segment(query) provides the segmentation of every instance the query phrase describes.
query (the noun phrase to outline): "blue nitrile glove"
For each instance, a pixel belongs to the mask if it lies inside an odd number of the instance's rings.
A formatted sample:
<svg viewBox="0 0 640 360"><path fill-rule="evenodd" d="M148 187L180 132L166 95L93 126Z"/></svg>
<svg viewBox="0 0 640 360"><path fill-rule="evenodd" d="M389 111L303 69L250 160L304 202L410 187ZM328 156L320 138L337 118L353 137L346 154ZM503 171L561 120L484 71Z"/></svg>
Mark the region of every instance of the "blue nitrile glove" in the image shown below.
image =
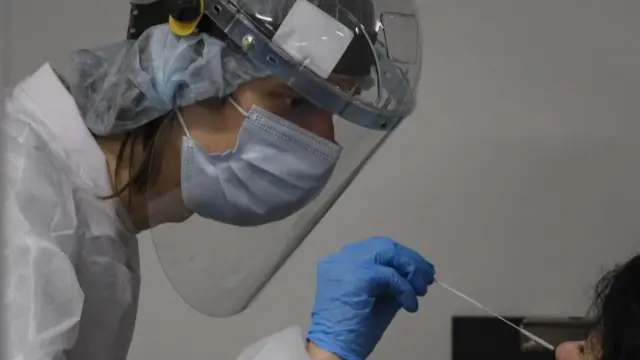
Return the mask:
<svg viewBox="0 0 640 360"><path fill-rule="evenodd" d="M418 296L424 296L427 292L427 287L434 282L435 267L416 252L386 237L376 237L345 246L341 251L325 258L318 265L318 282L314 309L312 313L312 322L307 338L324 350L335 354L346 360L362 360L369 356L400 308L415 313L418 309Z"/></svg>

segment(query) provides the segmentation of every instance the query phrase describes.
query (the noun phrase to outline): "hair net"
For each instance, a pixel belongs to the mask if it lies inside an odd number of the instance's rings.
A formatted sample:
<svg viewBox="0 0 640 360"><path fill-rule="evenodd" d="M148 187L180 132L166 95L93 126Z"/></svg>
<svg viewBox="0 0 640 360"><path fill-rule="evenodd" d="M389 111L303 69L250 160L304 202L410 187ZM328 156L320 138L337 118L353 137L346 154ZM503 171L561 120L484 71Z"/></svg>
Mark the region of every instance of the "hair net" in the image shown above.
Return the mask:
<svg viewBox="0 0 640 360"><path fill-rule="evenodd" d="M143 125L166 114L175 107L189 105L208 98L227 96L243 83L270 75L265 69L252 62L236 50L217 39L205 34L182 37L174 36L167 24L151 27L138 40L127 40L91 50L80 50L72 54L72 72L69 84L70 91L74 98L88 128L96 135L106 135L125 132Z"/></svg>

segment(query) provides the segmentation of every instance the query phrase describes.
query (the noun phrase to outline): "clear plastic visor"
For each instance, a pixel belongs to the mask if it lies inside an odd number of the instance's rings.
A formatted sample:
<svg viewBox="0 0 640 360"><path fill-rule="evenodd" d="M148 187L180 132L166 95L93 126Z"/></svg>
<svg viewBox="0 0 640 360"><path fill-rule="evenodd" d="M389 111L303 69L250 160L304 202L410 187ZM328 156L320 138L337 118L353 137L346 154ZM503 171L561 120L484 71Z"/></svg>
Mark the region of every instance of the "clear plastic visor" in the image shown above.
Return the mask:
<svg viewBox="0 0 640 360"><path fill-rule="evenodd" d="M231 1L213 0L206 3L206 13L250 59L269 69L274 76L257 80L242 87L220 105L230 117L223 121L232 128L218 128L210 138L189 135L190 121L186 115L180 184L162 194L148 199L149 215L155 247L167 277L184 300L201 313L215 317L228 317L244 310L336 201L394 128L413 110L421 60L418 19L412 1L398 0L383 2L342 0L254 0ZM232 145L222 150L217 146L220 142Z"/></svg>

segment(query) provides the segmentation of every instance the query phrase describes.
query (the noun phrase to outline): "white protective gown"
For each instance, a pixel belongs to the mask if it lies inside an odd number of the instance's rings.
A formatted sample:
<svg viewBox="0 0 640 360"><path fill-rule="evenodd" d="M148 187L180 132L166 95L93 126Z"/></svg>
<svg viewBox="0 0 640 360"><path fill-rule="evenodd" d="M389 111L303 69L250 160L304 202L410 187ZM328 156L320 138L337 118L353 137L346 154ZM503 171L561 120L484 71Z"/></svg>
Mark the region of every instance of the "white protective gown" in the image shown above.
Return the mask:
<svg viewBox="0 0 640 360"><path fill-rule="evenodd" d="M5 157L3 168L5 187L3 195L4 236L7 241L3 254L5 267L4 298L8 334L5 358L13 360L75 359L80 360L115 360L126 359L134 330L140 285L139 256L135 233L117 200L104 201L97 197L110 194L111 188L106 160L100 148L84 124L73 100L51 67L47 64L16 86L6 101L2 122L2 141ZM240 360L307 360L308 356L299 329L294 327L276 334L250 347L240 355Z"/></svg>

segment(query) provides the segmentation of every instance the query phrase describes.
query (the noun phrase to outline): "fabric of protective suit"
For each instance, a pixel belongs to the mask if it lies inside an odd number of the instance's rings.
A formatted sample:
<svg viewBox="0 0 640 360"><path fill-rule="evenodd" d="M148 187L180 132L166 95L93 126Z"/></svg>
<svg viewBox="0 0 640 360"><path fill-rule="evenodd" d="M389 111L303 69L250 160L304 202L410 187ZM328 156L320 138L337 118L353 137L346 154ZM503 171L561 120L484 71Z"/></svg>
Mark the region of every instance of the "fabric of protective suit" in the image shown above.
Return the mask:
<svg viewBox="0 0 640 360"><path fill-rule="evenodd" d="M7 241L3 256L7 271L5 279L4 304L6 308L8 335L5 351L8 359L21 360L69 359L114 360L125 359L130 345L136 318L140 281L138 248L135 232L118 201L99 199L112 191L106 159L97 143L83 122L75 102L51 67L47 64L16 86L6 101L2 122L2 142L5 147L5 163L3 173L6 189L3 195L5 234ZM308 359L304 341L298 329L290 328L251 346L239 358L243 360L262 359Z"/></svg>

